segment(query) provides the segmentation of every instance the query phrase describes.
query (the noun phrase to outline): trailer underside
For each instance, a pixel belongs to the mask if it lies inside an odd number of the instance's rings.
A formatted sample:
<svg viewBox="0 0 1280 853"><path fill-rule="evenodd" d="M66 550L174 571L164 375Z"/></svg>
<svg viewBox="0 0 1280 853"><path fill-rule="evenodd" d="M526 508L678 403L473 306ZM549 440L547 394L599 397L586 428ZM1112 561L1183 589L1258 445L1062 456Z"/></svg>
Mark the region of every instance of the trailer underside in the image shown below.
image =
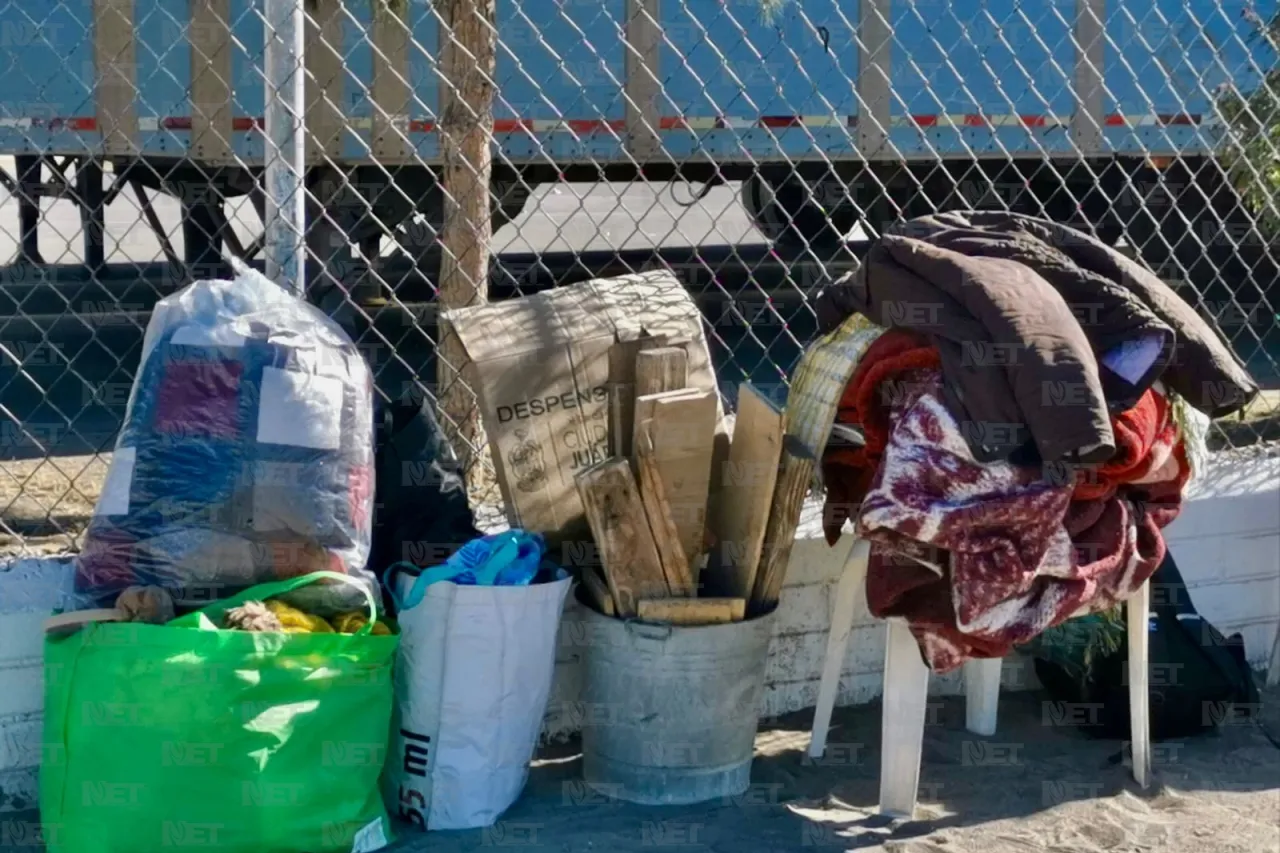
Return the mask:
<svg viewBox="0 0 1280 853"><path fill-rule="evenodd" d="M769 240L788 245L826 246L837 243L856 227L873 235L892 222L940 210L963 208L1003 208L1049 218L1089 230L1112 245L1123 237L1149 264L1194 263L1205 240L1223 232L1244 233L1253 225L1218 161L1208 157L1177 158L1160 163L1149 157L1117 156L1091 159L1000 158L910 162L790 161L775 163L688 161L631 162L594 165L494 163L491 205L494 229L520 216L531 191L542 184L647 181L689 183L688 197L696 199L702 187L741 182L741 200L757 227ZM81 210L85 264L92 269L105 263L103 211L121 192L133 196L171 264L186 266L192 277L225 274L224 251L249 260L259 256L263 239L243 246L226 219L226 201L248 195L261 217L264 205L258 168L208 165L176 158L117 159L26 154L16 157L16 174L0 176L20 205L22 262L43 264L38 248L39 199L52 196L72 199ZM308 169L308 248L322 269L360 252L361 257L376 257L383 240L390 237L412 254L426 254L436 240L443 216L443 195L432 165L386 166L372 164L328 165ZM183 204L183 252L179 258L143 190L171 195Z"/></svg>

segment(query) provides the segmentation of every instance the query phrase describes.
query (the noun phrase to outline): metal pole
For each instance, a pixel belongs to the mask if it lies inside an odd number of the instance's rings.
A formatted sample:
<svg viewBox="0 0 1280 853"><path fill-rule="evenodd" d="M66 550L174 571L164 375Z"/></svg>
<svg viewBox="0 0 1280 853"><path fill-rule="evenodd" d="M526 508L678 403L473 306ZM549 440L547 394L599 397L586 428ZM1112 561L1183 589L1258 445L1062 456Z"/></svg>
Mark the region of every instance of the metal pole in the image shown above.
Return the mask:
<svg viewBox="0 0 1280 853"><path fill-rule="evenodd" d="M266 162L264 179L265 209L265 271L268 278L299 296L305 295L305 192L303 179L305 166L304 93L304 42L305 24L303 0L264 0L265 36L265 112Z"/></svg>

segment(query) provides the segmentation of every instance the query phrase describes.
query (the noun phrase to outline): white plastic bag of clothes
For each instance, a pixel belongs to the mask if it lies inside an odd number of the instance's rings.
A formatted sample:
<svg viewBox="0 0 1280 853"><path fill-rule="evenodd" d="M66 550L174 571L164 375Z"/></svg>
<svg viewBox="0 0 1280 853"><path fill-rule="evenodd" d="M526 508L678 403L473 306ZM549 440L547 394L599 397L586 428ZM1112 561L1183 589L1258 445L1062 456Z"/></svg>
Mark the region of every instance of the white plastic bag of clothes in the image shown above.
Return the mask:
<svg viewBox="0 0 1280 853"><path fill-rule="evenodd" d="M571 579L565 570L544 563L541 536L510 530L471 542L444 565L417 573L400 571L406 564L391 566L387 584L398 604L401 639L395 671L396 706L385 776L388 810L421 829L452 830L490 826L517 800L525 785L551 690L558 630Z"/></svg>
<svg viewBox="0 0 1280 853"><path fill-rule="evenodd" d="M199 281L158 302L146 330L140 362L103 491L98 500L76 568L75 589L108 607L123 589L137 584L165 587L179 604L202 604L259 583L328 569L357 577L376 590L376 578L364 569L369 550L373 486L373 392L371 372L348 335L322 312L243 266L234 280ZM357 606L362 598L351 585L322 585L290 597L291 603L320 614Z"/></svg>

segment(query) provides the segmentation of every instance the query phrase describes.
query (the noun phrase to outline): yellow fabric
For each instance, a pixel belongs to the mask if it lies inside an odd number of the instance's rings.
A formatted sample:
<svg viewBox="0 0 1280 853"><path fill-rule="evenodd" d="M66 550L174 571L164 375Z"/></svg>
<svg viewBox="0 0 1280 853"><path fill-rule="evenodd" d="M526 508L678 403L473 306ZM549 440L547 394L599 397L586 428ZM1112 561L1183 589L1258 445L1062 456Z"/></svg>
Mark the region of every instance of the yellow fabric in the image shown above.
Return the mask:
<svg viewBox="0 0 1280 853"><path fill-rule="evenodd" d="M338 633L351 634L356 631L368 621L367 614L355 611L339 614L332 618L331 622L334 628ZM376 621L371 634L383 636L392 634L391 630L381 621Z"/></svg>
<svg viewBox="0 0 1280 853"><path fill-rule="evenodd" d="M265 602L267 608L278 617L286 633L336 633L333 627L323 618L306 613L283 602L274 599Z"/></svg>

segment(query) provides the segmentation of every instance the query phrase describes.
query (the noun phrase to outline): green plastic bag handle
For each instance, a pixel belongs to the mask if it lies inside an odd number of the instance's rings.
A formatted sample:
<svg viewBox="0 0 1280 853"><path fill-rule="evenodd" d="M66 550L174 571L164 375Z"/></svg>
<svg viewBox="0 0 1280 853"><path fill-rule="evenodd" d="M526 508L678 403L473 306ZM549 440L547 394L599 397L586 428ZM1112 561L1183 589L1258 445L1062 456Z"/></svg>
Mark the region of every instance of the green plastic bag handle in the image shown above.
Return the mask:
<svg viewBox="0 0 1280 853"><path fill-rule="evenodd" d="M171 627L198 627L200 615L208 617L217 625L218 620L213 617L222 615L227 610L250 600L264 601L275 596L309 585L321 579L329 579L356 586L364 595L370 614L369 620L353 633L356 637L370 634L377 619L378 613L376 601L367 586L342 573L327 571L319 571L280 581L259 584L227 599L215 603L203 609L177 618L166 624Z"/></svg>

